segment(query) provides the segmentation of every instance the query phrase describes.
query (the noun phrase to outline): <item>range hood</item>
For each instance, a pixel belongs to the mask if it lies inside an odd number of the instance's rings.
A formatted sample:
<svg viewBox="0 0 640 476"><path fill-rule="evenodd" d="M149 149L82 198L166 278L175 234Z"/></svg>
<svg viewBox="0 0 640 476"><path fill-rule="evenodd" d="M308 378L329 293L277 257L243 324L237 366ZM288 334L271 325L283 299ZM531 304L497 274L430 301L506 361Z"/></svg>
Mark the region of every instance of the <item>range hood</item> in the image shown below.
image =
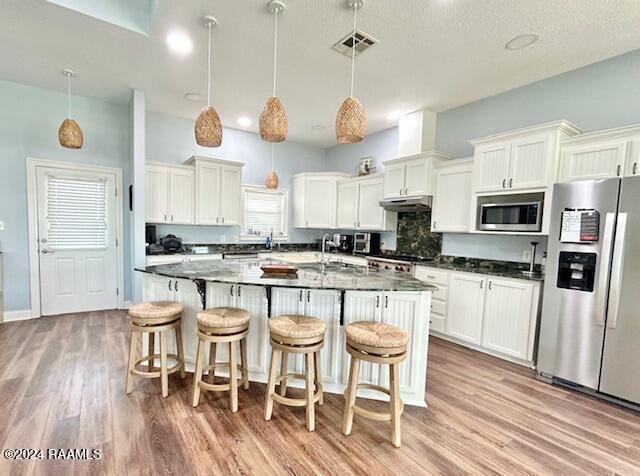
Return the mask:
<svg viewBox="0 0 640 476"><path fill-rule="evenodd" d="M379 202L380 206L388 211L400 212L421 211L427 211L431 209L433 196L424 195L422 196L394 198L385 199Z"/></svg>

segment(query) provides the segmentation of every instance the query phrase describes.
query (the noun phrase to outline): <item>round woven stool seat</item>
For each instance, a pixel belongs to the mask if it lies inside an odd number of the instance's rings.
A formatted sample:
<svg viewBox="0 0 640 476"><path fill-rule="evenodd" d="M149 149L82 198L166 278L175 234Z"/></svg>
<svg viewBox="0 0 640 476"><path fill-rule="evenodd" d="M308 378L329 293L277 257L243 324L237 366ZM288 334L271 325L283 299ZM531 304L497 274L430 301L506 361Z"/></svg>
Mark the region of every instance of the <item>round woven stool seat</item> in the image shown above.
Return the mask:
<svg viewBox="0 0 640 476"><path fill-rule="evenodd" d="M128 311L129 315L132 317L140 319L152 319L171 318L183 312L183 304L171 301L149 301L133 305Z"/></svg>
<svg viewBox="0 0 640 476"><path fill-rule="evenodd" d="M298 315L282 315L269 320L269 329L271 333L280 336L295 339L300 339L318 337L323 336L326 329L326 325L321 319L313 317Z"/></svg>
<svg viewBox="0 0 640 476"><path fill-rule="evenodd" d="M396 348L406 346L409 338L408 333L403 330L389 324L371 321L356 321L348 325L345 330L348 339L354 343L376 348Z"/></svg>
<svg viewBox="0 0 640 476"><path fill-rule="evenodd" d="M215 308L205 309L197 314L197 320L200 325L213 328L228 328L239 327L248 324L251 317L250 313L245 309L232 307L217 307Z"/></svg>

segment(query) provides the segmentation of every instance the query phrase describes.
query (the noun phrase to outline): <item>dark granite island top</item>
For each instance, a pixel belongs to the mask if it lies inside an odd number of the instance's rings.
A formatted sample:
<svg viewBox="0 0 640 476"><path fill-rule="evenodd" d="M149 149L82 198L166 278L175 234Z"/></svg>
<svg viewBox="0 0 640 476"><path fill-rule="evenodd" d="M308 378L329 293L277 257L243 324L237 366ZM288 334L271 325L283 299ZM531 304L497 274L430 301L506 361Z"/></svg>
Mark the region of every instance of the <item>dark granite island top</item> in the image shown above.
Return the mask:
<svg viewBox="0 0 640 476"><path fill-rule="evenodd" d="M319 263L297 264L298 272L291 278L273 277L263 273L260 267L263 264L282 262L271 259L243 259L241 260L225 260L195 261L136 268L137 271L169 277L214 282L294 288L376 291L435 291L437 287L418 280L407 274L339 263L328 263L323 271Z"/></svg>

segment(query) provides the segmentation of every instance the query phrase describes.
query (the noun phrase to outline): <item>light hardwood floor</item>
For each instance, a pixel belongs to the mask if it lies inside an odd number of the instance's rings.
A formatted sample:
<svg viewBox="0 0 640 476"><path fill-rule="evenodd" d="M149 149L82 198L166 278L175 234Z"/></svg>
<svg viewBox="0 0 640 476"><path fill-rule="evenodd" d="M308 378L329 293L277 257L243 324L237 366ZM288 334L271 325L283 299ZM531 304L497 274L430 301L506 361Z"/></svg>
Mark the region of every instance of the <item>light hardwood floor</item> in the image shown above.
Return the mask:
<svg viewBox="0 0 640 476"><path fill-rule="evenodd" d="M104 458L92 461L0 461L0 474L238 474L439 474L640 474L640 414L564 389L551 386L535 380L533 371L432 338L430 342L427 386L429 409L407 407L402 417L402 448L394 449L389 442L389 424L355 417L352 436L344 437L341 432L343 397L327 394L324 405L316 409L316 431L310 434L305 428L305 409L276 406L271 422L263 419L265 385L252 383L249 391L239 392L239 413L231 414L225 394L205 392L197 409L190 406L192 375L181 381L178 373L170 376L169 398L161 398L159 381L137 379L131 396L125 396L125 371L129 330L123 312L113 311L52 317L0 325L0 440L2 448L101 448Z"/></svg>

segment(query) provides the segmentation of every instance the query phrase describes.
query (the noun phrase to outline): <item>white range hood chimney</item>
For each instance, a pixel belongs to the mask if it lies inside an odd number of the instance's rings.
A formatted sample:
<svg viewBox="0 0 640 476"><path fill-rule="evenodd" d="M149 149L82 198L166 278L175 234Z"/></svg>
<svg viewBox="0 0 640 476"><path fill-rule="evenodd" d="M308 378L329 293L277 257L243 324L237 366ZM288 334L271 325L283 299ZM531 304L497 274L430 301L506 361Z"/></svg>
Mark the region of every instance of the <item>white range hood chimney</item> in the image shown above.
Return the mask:
<svg viewBox="0 0 640 476"><path fill-rule="evenodd" d="M399 132L398 151L398 157L404 157L435 150L436 114L426 109L417 111L400 117L398 128Z"/></svg>

